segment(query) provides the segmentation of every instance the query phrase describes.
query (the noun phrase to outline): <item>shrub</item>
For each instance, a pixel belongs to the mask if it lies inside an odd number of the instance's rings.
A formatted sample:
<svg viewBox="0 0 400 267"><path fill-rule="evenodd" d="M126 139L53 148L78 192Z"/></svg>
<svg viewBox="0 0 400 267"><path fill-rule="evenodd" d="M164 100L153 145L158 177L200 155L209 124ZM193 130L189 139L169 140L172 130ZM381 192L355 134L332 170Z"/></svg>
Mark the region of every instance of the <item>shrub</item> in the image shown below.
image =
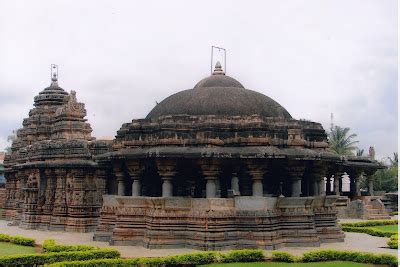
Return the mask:
<svg viewBox="0 0 400 267"><path fill-rule="evenodd" d="M376 254L360 252L343 251L329 250L323 250L319 251L305 252L303 256L300 261L307 262L334 261L348 261L364 263L379 264L384 264L392 266L397 266L398 262L397 257L387 254Z"/></svg>
<svg viewBox="0 0 400 267"><path fill-rule="evenodd" d="M272 261L275 262L288 262L288 263L292 262L296 262L298 259L296 257L289 253L285 252L278 251L274 251L273 253L272 251Z"/></svg>
<svg viewBox="0 0 400 267"><path fill-rule="evenodd" d="M0 266L23 266L42 265L56 262L65 261L87 260L96 259L112 258L116 258L120 257L120 253L116 250L112 249L97 249L99 250L85 251L63 252L54 252L39 254L28 254L20 255L0 256Z"/></svg>
<svg viewBox="0 0 400 267"><path fill-rule="evenodd" d="M142 258L120 259L101 259L85 261L64 262L60 262L50 265L54 267L57 266L103 266L107 267L110 266L164 266L199 265L209 264L217 262L248 262L263 261L264 258L262 250L234 250L227 253L215 252L205 252L163 257L151 258Z"/></svg>
<svg viewBox="0 0 400 267"><path fill-rule="evenodd" d="M385 237L389 237L393 235L393 233L391 232L387 232L374 229L366 227L358 227L342 226L342 230L346 232L352 232L365 233L374 236Z"/></svg>
<svg viewBox="0 0 400 267"><path fill-rule="evenodd" d="M173 256L154 258L109 259L96 259L76 261L58 262L49 266L66 266L70 267L79 266L85 267L98 266L108 267L115 266L125 267L126 266L134 267L153 266L168 266L197 265L208 264L218 262L233 262L256 261L263 261L264 258L261 250L236 250L225 254L220 252L206 252ZM272 260L276 262L294 262L298 261L307 262L336 261L350 261L355 262L397 266L397 259L395 256L386 254L376 254L359 252L328 250L306 252L302 257L298 258L286 252L273 252ZM74 252L77 253L93 253L97 250L84 252Z"/></svg>
<svg viewBox="0 0 400 267"><path fill-rule="evenodd" d="M59 252L78 251L85 251L99 249L97 248L92 246L84 245L60 245L56 244L54 240L52 239L48 239L50 240L45 240L43 244L43 251L44 253L51 252Z"/></svg>
<svg viewBox="0 0 400 267"><path fill-rule="evenodd" d="M5 234L0 234L0 241L4 242L8 242L24 246L34 246L35 244L35 239L23 237L24 236L12 236Z"/></svg>
<svg viewBox="0 0 400 267"><path fill-rule="evenodd" d="M234 262L249 262L264 261L264 257L263 252L262 250L252 250L246 249L248 250L233 250L226 254L221 254L221 261L225 263Z"/></svg>
<svg viewBox="0 0 400 267"><path fill-rule="evenodd" d="M392 235L390 238L390 239L387 243L390 248L394 249L398 249L398 235Z"/></svg>
<svg viewBox="0 0 400 267"><path fill-rule="evenodd" d="M364 222L348 223L344 223L340 224L343 226L350 227L366 227L371 226L388 225L393 225L398 224L398 220L381 220L377 221L368 221Z"/></svg>
<svg viewBox="0 0 400 267"><path fill-rule="evenodd" d="M215 262L217 262L219 257L219 253L215 252L204 252L202 253L185 254L181 255L166 257L164 258L165 262L165 264L179 264L177 265L188 264L200 265L209 264Z"/></svg>
<svg viewBox="0 0 400 267"><path fill-rule="evenodd" d="M139 262L139 258L134 258L136 259L100 259L81 261L73 261L59 262L48 265L46 266L51 267L73 267L77 266L82 267L88 266L87 267L97 266L108 267L120 266L118 267L133 267L140 266Z"/></svg>

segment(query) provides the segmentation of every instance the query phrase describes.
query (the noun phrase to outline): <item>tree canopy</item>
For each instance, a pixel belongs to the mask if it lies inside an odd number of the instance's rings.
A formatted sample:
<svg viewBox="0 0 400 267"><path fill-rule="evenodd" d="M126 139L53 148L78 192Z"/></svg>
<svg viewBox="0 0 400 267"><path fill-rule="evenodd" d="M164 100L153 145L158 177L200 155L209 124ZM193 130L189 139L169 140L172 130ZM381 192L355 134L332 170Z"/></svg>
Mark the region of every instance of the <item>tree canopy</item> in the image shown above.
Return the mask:
<svg viewBox="0 0 400 267"><path fill-rule="evenodd" d="M329 146L332 151L340 155L354 155L354 152L357 148L356 144L359 142L354 140L357 136L356 134L349 134L350 130L351 129L347 127L343 128L339 126L334 126L331 130L328 137Z"/></svg>

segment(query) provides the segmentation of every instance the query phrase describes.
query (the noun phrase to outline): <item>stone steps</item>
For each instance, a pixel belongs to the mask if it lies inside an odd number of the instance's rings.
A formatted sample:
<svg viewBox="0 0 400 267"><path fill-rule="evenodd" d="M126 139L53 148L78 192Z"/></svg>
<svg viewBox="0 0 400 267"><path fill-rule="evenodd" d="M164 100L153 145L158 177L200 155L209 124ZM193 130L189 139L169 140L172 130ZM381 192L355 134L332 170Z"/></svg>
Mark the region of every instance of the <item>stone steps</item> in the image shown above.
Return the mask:
<svg viewBox="0 0 400 267"><path fill-rule="evenodd" d="M372 199L367 199L367 201L365 205L364 204L365 213L363 217L366 219L371 220L381 220L390 219L390 217L387 211L382 203L379 199L371 198Z"/></svg>

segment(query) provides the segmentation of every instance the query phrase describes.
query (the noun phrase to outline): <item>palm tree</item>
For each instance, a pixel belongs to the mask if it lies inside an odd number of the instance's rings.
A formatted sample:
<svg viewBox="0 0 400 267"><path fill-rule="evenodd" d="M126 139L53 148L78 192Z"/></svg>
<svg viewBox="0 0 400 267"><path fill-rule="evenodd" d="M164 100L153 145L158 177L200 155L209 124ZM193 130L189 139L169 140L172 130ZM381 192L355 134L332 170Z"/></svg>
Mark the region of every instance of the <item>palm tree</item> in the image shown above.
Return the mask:
<svg viewBox="0 0 400 267"><path fill-rule="evenodd" d="M356 156L363 156L364 152L364 149L358 149L357 147Z"/></svg>
<svg viewBox="0 0 400 267"><path fill-rule="evenodd" d="M329 146L332 151L340 155L354 155L353 151L358 148L354 145L358 143L358 141L353 141L353 139L358 136L355 134L351 134L349 135L350 128L347 127L343 128L339 126L334 126L329 134L328 140L329 142Z"/></svg>

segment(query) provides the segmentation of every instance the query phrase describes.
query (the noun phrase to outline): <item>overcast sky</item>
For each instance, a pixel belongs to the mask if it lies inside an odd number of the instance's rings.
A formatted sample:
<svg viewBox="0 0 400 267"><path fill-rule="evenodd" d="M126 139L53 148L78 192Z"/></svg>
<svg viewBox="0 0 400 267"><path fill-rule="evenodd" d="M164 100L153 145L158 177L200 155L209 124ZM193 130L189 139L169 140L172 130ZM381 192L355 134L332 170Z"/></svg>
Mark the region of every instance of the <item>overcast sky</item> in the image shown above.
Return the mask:
<svg viewBox="0 0 400 267"><path fill-rule="evenodd" d="M389 156L397 150L397 0L369 0L240 1L99 1L32 1L0 0L0 151L7 146L6 137L15 129L19 128L33 105L33 97L50 84L50 63L59 64L59 85L68 91L76 89L78 101L86 103L88 118L95 137L114 136L122 123L145 117L155 104L171 94L192 87L201 79L210 74L210 46L215 45L227 48L227 74L237 79L247 88L266 94L281 104L297 119L301 118L319 122L328 130L332 112L335 124L351 128L352 132L357 133L360 147L368 151L369 146L374 146L378 158Z"/></svg>

